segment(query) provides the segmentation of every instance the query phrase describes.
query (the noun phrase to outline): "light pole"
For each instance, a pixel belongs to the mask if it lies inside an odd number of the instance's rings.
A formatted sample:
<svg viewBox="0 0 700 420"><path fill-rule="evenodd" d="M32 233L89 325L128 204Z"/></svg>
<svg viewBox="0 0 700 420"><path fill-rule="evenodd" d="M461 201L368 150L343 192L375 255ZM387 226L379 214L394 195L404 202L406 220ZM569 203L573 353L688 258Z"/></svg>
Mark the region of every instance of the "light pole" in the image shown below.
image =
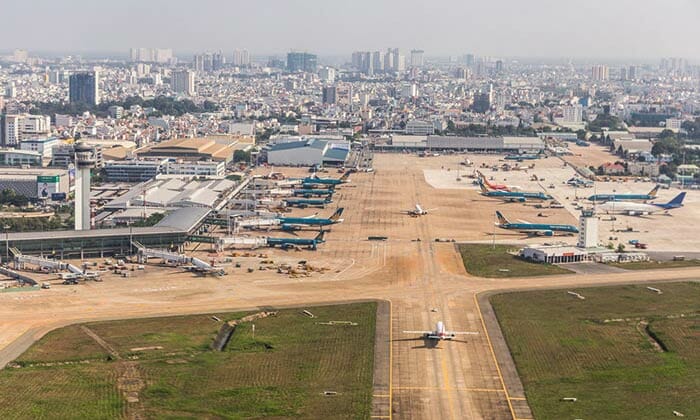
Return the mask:
<svg viewBox="0 0 700 420"><path fill-rule="evenodd" d="M6 262L10 263L9 262L9 232L10 226L8 225L4 225L3 228L5 233L6 251Z"/></svg>
<svg viewBox="0 0 700 420"><path fill-rule="evenodd" d="M616 217L615 208L616 196L615 198L616 191L617 190L613 189L613 194L612 213L612 230L613 234L615 231L615 223Z"/></svg>

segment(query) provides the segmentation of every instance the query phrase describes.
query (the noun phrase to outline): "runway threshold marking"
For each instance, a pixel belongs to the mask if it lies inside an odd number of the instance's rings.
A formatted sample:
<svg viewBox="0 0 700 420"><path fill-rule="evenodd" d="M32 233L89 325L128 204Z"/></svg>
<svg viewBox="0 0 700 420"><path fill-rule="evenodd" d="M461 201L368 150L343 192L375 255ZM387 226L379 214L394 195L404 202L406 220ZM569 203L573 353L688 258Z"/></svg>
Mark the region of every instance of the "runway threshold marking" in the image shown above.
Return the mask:
<svg viewBox="0 0 700 420"><path fill-rule="evenodd" d="M446 391L458 391L463 392L461 391L468 392L488 392L501 393L505 391L502 389L476 388L465 388L455 387L457 388L449 387L395 387L394 390L423 390Z"/></svg>
<svg viewBox="0 0 700 420"><path fill-rule="evenodd" d="M507 403L513 419L517 419L511 400L511 398L506 387L505 382L491 341L490 336L486 327L485 321L477 298L477 294L475 292L474 296L474 300L481 322L487 341L489 349L496 367L497 373L502 386L503 390L505 394Z"/></svg>

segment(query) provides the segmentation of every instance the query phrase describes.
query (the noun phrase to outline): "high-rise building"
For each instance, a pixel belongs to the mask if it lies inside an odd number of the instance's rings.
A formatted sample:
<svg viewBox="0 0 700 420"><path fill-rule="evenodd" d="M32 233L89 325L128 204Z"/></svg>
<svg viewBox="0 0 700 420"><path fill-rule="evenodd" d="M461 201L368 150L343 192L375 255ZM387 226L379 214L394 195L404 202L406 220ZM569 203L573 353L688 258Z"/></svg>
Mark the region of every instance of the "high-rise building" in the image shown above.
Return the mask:
<svg viewBox="0 0 700 420"><path fill-rule="evenodd" d="M72 74L69 79L69 97L70 103L80 103L92 105L96 105L100 103L99 86L99 73L97 69L91 72L84 72Z"/></svg>
<svg viewBox="0 0 700 420"><path fill-rule="evenodd" d="M629 66L627 74L629 80L636 80L637 78L637 67L632 65L633 66Z"/></svg>
<svg viewBox="0 0 700 420"><path fill-rule="evenodd" d="M410 84L404 84L401 89L401 97L405 99L408 99L413 98L418 96L418 92L417 85L412 83L408 83Z"/></svg>
<svg viewBox="0 0 700 420"><path fill-rule="evenodd" d="M287 54L287 70L290 72L305 72L312 73L316 72L318 64L317 57L316 55L307 53L291 52Z"/></svg>
<svg viewBox="0 0 700 420"><path fill-rule="evenodd" d="M475 94L472 106L472 111L479 113L486 113L491 107L491 102L492 94L488 93L479 93Z"/></svg>
<svg viewBox="0 0 700 420"><path fill-rule="evenodd" d="M212 70L214 71L223 69L226 63L225 57L222 51L218 51L212 55Z"/></svg>
<svg viewBox="0 0 700 420"><path fill-rule="evenodd" d="M465 57L465 64L469 67L473 66L475 63L475 56L472 54L467 54Z"/></svg>
<svg viewBox="0 0 700 420"><path fill-rule="evenodd" d="M594 65L591 70L591 78L595 81L605 81L609 80L609 70L608 66L604 65Z"/></svg>
<svg viewBox="0 0 700 420"><path fill-rule="evenodd" d="M245 50L234 50L232 62L233 66L242 67L247 67L251 65L250 55L248 51L244 49Z"/></svg>
<svg viewBox="0 0 700 420"><path fill-rule="evenodd" d="M412 50L411 52L410 59L410 63L411 67L422 67L424 64L424 51L422 50Z"/></svg>
<svg viewBox="0 0 700 420"><path fill-rule="evenodd" d="M328 86L323 88L322 93L322 100L324 104L335 104L337 100L337 90L335 86Z"/></svg>
<svg viewBox="0 0 700 420"><path fill-rule="evenodd" d="M384 71L384 56L383 52L379 51L372 52L373 56L372 60L374 71L376 72L380 72Z"/></svg>
<svg viewBox="0 0 700 420"><path fill-rule="evenodd" d="M152 48L130 48L130 61L135 62L154 63L165 64L171 62L173 59L173 53L172 49Z"/></svg>
<svg viewBox="0 0 700 420"><path fill-rule="evenodd" d="M328 83L331 84L335 82L336 75L336 71L334 68L330 67L325 67L319 70L319 76L322 82Z"/></svg>
<svg viewBox="0 0 700 420"><path fill-rule="evenodd" d="M495 66L495 70L498 74L499 73L503 72L504 68L504 64L502 60L497 60Z"/></svg>
<svg viewBox="0 0 700 420"><path fill-rule="evenodd" d="M0 143L3 147L16 147L24 140L42 138L48 137L51 132L51 121L49 116L25 114L18 114L14 115L4 115L2 121L2 136Z"/></svg>
<svg viewBox="0 0 700 420"><path fill-rule="evenodd" d="M583 105L578 104L570 106L565 106L563 109L563 118L562 122L566 124L578 124L582 123L583 119Z"/></svg>
<svg viewBox="0 0 700 420"><path fill-rule="evenodd" d="M179 93L191 96L195 96L195 72L191 70L187 69L181 69L183 70L174 71L171 76L171 88L175 93Z"/></svg>

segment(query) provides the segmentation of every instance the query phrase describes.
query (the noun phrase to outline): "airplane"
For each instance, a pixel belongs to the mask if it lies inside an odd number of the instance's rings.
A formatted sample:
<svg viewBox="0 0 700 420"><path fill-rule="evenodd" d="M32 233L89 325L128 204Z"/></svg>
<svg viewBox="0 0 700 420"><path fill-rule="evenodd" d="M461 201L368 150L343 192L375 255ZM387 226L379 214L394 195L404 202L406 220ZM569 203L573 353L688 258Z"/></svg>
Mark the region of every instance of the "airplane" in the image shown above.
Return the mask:
<svg viewBox="0 0 700 420"><path fill-rule="evenodd" d="M345 208L339 208L328 218L319 218L314 215L310 217L302 218L304 217L282 217L278 219L279 223L282 227L283 230L298 230L303 226L317 226L321 227L336 224L344 221L340 218Z"/></svg>
<svg viewBox="0 0 700 420"><path fill-rule="evenodd" d="M519 161L524 160L536 160L540 158L540 156L535 154L510 154L512 155L508 155L503 159L508 160L515 160Z"/></svg>
<svg viewBox="0 0 700 420"><path fill-rule="evenodd" d="M549 224L539 224L523 222L521 223L511 223L498 211L495 212L498 220L497 226L502 229L511 230L516 230L520 232L540 236L554 236L554 232L560 232L567 235L571 235L579 233L578 227L571 225Z"/></svg>
<svg viewBox="0 0 700 420"><path fill-rule="evenodd" d="M288 206L293 207L305 208L311 206L316 206L325 208L326 205L332 203L332 199L329 195L329 197L316 199L311 198L307 199L306 198L290 199L283 199L284 203Z"/></svg>
<svg viewBox="0 0 700 420"><path fill-rule="evenodd" d="M413 217L416 217L425 215L430 214L428 213L437 209L424 209L419 205L421 204L416 204L414 209L406 211L405 213Z"/></svg>
<svg viewBox="0 0 700 420"><path fill-rule="evenodd" d="M422 334L424 339L433 340L452 340L458 335L478 335L478 332L456 332L446 331L444 323L440 320L436 325L436 329L433 331L403 331L403 333L408 334Z"/></svg>
<svg viewBox="0 0 700 420"><path fill-rule="evenodd" d="M503 200L507 202L525 202L528 200L537 200L544 201L553 199L551 196L542 192L500 191L494 191L489 189L480 181L480 188L483 196L491 197Z"/></svg>
<svg viewBox="0 0 700 420"><path fill-rule="evenodd" d="M493 184L488 181L484 175L480 171L476 171L481 182L488 186L490 189L495 190L499 190L510 191L511 189L507 185L503 184Z"/></svg>
<svg viewBox="0 0 700 420"><path fill-rule="evenodd" d="M573 177L567 181L567 184L572 186L588 188L593 187L594 183L593 181L588 180L576 177Z"/></svg>
<svg viewBox="0 0 700 420"><path fill-rule="evenodd" d="M333 188L329 189L293 189L293 195L296 196L310 197L317 196L330 196L334 194L335 190Z"/></svg>
<svg viewBox="0 0 700 420"><path fill-rule="evenodd" d="M312 176L304 178L302 181L303 184L314 185L336 185L343 184L349 182L348 178L350 177L351 171L346 171L341 177L337 179L333 178L319 178L315 172Z"/></svg>
<svg viewBox="0 0 700 420"><path fill-rule="evenodd" d="M621 201L609 201L597 207L597 210L610 214L625 214L631 216L639 216L651 214L664 211L668 212L669 211L683 206L683 201L686 195L686 192L682 192L666 204L653 203L637 203Z"/></svg>
<svg viewBox="0 0 700 420"><path fill-rule="evenodd" d="M267 245L271 247L279 246L280 248L285 249L297 247L302 246L306 246L312 250L316 250L318 244L325 242L324 237L326 231L321 231L316 237L311 239L297 238L275 238L267 237Z"/></svg>
<svg viewBox="0 0 700 420"><path fill-rule="evenodd" d="M656 198L660 186L656 185L648 194L598 194L592 195L586 199L592 202L624 201L643 201L652 200Z"/></svg>

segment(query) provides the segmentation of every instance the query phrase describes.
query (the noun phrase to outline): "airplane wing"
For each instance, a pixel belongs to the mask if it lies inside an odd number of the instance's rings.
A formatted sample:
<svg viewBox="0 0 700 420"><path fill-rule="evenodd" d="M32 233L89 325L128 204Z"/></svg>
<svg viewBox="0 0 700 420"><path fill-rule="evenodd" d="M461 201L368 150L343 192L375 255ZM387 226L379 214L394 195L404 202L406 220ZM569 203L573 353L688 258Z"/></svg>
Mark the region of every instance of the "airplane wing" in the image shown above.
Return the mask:
<svg viewBox="0 0 700 420"><path fill-rule="evenodd" d="M432 334L435 332L431 331L403 331L403 333L408 334Z"/></svg>
<svg viewBox="0 0 700 420"><path fill-rule="evenodd" d="M318 213L316 213L315 214L308 216L302 218L306 219L312 219L316 218Z"/></svg>
<svg viewBox="0 0 700 420"><path fill-rule="evenodd" d="M526 220L522 219L518 219L519 222L525 224L532 224L532 223Z"/></svg>
<svg viewBox="0 0 700 420"><path fill-rule="evenodd" d="M477 335L480 333L478 332L449 332L449 334L458 335Z"/></svg>
<svg viewBox="0 0 700 420"><path fill-rule="evenodd" d="M425 210L426 212L430 212L438 210L438 208L430 208L432 209L427 209Z"/></svg>

